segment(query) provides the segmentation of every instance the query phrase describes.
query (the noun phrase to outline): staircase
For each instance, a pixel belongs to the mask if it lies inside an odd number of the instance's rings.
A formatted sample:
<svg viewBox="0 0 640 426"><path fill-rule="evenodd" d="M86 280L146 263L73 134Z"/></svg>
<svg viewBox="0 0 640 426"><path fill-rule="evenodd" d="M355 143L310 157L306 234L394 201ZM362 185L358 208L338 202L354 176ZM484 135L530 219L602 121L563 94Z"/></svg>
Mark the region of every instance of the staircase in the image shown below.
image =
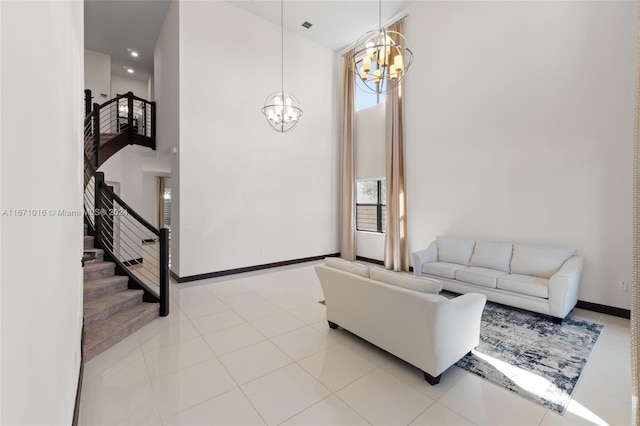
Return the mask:
<svg viewBox="0 0 640 426"><path fill-rule="evenodd" d="M84 199L85 221L83 269L84 293L84 313L83 362L88 361L158 317L169 315L169 232L167 228L157 229L149 223L106 185L104 174L97 170L106 160L125 146L133 144L155 149L155 103L136 97L130 92L124 95L119 95L101 105L91 103L91 93L88 89L85 93L86 113L84 135ZM149 246L142 243L151 240L155 243Z"/></svg>
<svg viewBox="0 0 640 426"><path fill-rule="evenodd" d="M129 276L115 275L115 263L104 261L104 250L94 248L94 236L84 236L84 253L92 253L96 258L86 263L83 269L84 277L84 333L83 346L84 362L88 361L134 332L159 316L158 303L143 303L144 290L128 289Z"/></svg>

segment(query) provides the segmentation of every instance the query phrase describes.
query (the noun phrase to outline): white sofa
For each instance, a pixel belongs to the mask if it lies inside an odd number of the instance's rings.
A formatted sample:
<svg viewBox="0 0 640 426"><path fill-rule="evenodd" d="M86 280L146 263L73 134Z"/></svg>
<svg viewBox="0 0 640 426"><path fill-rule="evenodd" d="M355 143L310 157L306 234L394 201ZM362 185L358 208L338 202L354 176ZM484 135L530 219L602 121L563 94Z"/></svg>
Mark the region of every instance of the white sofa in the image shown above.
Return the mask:
<svg viewBox="0 0 640 426"><path fill-rule="evenodd" d="M583 266L583 258L576 255L575 249L536 246L521 244L490 242L439 237L426 249L412 254L414 275L432 277L442 281L444 289L458 293L474 292L483 294L491 301L552 316L555 323L560 323L577 303L580 276Z"/></svg>
<svg viewBox="0 0 640 426"><path fill-rule="evenodd" d="M351 332L422 370L425 378L432 385L437 384L443 372L479 344L480 318L486 302L486 297L480 294L466 294L450 300L437 294L443 285L438 281L414 277L410 274L398 273L375 267L371 268L337 258L326 258L325 263L314 266L325 296L327 320L331 328L341 327Z"/></svg>

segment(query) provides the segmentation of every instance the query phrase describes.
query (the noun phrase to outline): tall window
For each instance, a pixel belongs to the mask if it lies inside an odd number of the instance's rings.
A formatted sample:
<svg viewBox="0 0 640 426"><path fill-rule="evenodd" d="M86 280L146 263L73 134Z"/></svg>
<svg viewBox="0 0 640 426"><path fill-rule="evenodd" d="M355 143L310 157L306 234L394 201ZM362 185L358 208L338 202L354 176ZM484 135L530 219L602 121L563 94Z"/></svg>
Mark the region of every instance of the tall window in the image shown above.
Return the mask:
<svg viewBox="0 0 640 426"><path fill-rule="evenodd" d="M384 233L386 225L386 180L383 179L379 180L366 180L357 182L356 211L356 229L360 231L366 231Z"/></svg>
<svg viewBox="0 0 640 426"><path fill-rule="evenodd" d="M364 84L360 80L359 76L354 74L355 82L355 111L357 111L370 107L379 103L384 103L386 99L386 95L383 93L379 94L371 93L364 89ZM384 85L383 88L384 91Z"/></svg>

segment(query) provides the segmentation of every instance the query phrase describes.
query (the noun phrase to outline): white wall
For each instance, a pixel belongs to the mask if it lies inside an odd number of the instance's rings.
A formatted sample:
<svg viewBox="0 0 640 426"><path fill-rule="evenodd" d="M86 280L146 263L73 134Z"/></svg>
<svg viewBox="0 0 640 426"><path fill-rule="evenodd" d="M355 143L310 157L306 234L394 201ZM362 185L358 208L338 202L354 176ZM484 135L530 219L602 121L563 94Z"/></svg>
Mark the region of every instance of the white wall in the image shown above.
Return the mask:
<svg viewBox="0 0 640 426"><path fill-rule="evenodd" d="M159 174L156 172L144 172L142 175L142 185L145 190L142 194L142 198L141 203L143 207L140 213L151 224L158 229L162 227L158 222L158 178Z"/></svg>
<svg viewBox="0 0 640 426"><path fill-rule="evenodd" d="M2 377L3 366L2 361L2 355L3 351L2 342L3 327L2 318L3 320L2 311L2 293L1 289L2 279L2 245L0 239L0 377ZM2 160L3 156L2 143L2 131L1 133L3 116L2 111L2 102L0 101L0 189L2 186ZM0 43L0 100L2 94L2 43ZM1 421L3 412L2 411L2 394L3 390L0 384L0 421ZM1 31L2 15L2 8L0 5L0 36L2 35ZM4 209L4 204L3 199L0 195L0 210ZM0 237L2 234L2 222L0 219Z"/></svg>
<svg viewBox="0 0 640 426"><path fill-rule="evenodd" d="M124 148L112 156L98 170L104 172L106 180L121 183L121 198L145 219L155 226L157 222L157 206L155 205L157 196L157 184L145 179L146 175L164 176L169 175L171 170L170 157L160 155L152 149L135 145L131 145Z"/></svg>
<svg viewBox="0 0 640 426"><path fill-rule="evenodd" d="M154 99L154 76L152 75L150 75L147 82L147 86L148 100L153 101Z"/></svg>
<svg viewBox="0 0 640 426"><path fill-rule="evenodd" d="M178 260L180 277L338 252L338 142L336 138L337 121L335 111L335 53L290 32L285 31L285 90L296 95L305 114L293 132L282 134L272 131L260 111L268 94L280 89L280 27L259 18L227 2L184 1L179 3L180 76L179 219L180 256ZM156 73L156 85L161 85L160 78Z"/></svg>
<svg viewBox="0 0 640 426"><path fill-rule="evenodd" d="M111 75L111 98L115 98L118 94L123 95L130 91L136 96L146 100L150 100L149 89L149 83L147 82L131 79L115 75Z"/></svg>
<svg viewBox="0 0 640 426"><path fill-rule="evenodd" d="M170 251L171 249L171 270L180 276L179 264L180 252L180 201L180 171L179 154L180 108L179 33L179 9L177 0L172 0L154 51L154 62L153 97L156 102L156 113L157 151L162 155L169 155L172 180L172 222ZM172 153L175 148L176 154Z"/></svg>
<svg viewBox="0 0 640 426"><path fill-rule="evenodd" d="M356 248L357 256L375 260L384 261L385 239L385 234L381 233L361 231L356 231Z"/></svg>
<svg viewBox="0 0 640 426"><path fill-rule="evenodd" d="M2 75L0 83L2 111L1 146L1 204L3 209L44 209L46 216L2 216L1 221L2 268L1 273L2 374L1 387L2 424L70 425L72 421L80 363L80 344L82 320L82 217L63 217L52 214L49 210L66 209L82 212L82 180L83 58L83 2L69 1L50 2L1 2ZM32 99L38 99L38 116L33 109Z"/></svg>
<svg viewBox="0 0 640 426"><path fill-rule="evenodd" d="M616 291L616 282L631 280L632 208L632 149L634 134L636 7L634 2L420 2L410 10L406 33L416 58L406 78L408 237L411 251L424 248L438 235L571 247L575 247L586 261L578 299L628 309L630 293Z"/></svg>
<svg viewBox="0 0 640 426"><path fill-rule="evenodd" d="M93 100L92 103L102 104L110 99L111 87L111 59L110 55L88 49L84 49L84 68L85 88L92 91Z"/></svg>

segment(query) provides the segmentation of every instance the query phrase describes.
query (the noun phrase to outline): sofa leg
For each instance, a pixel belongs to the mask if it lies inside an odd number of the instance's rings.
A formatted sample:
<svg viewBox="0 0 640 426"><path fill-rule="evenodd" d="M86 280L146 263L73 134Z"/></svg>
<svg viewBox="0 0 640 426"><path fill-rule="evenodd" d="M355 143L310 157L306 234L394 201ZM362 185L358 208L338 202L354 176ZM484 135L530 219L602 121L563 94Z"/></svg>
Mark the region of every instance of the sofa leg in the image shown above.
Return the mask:
<svg viewBox="0 0 640 426"><path fill-rule="evenodd" d="M552 317L552 320L554 324L562 324L563 320L563 318L556 317Z"/></svg>
<svg viewBox="0 0 640 426"><path fill-rule="evenodd" d="M330 321L328 321L329 327L332 329L337 329L338 327L338 325L337 324Z"/></svg>
<svg viewBox="0 0 640 426"><path fill-rule="evenodd" d="M433 377L433 376L426 372L424 372L423 371L425 380L432 386L438 384L441 378L441 375L436 376L438 377Z"/></svg>

